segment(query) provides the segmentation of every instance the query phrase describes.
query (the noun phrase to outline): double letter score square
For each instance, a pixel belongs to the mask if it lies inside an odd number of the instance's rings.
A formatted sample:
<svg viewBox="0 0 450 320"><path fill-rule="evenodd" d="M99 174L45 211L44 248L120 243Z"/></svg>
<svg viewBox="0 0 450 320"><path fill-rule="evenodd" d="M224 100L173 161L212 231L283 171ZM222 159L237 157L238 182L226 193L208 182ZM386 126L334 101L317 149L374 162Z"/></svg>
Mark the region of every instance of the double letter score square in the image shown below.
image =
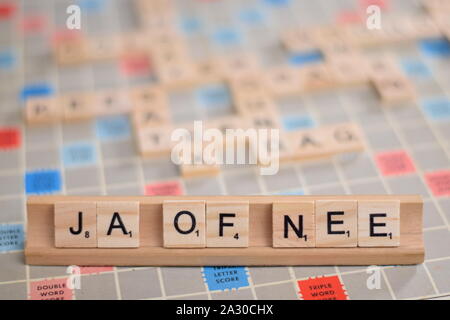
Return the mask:
<svg viewBox="0 0 450 320"><path fill-rule="evenodd" d="M275 198L271 204L272 216L262 215L259 221L256 206L252 210L252 222L267 225L271 230L271 234L267 234L274 248L306 248L400 247L400 200L370 198L359 200L320 197L317 201L310 198L289 200ZM210 200L165 200L162 204L162 227L163 247L168 248L249 248L249 237L251 233L249 201L220 199L214 198ZM54 203L55 248L135 248L140 246L140 222L140 203L136 201L73 201ZM254 225L258 230L261 237L261 226ZM145 211L149 214L159 214L154 211ZM269 230L264 226L265 233ZM158 205L154 203L145 205Z"/></svg>

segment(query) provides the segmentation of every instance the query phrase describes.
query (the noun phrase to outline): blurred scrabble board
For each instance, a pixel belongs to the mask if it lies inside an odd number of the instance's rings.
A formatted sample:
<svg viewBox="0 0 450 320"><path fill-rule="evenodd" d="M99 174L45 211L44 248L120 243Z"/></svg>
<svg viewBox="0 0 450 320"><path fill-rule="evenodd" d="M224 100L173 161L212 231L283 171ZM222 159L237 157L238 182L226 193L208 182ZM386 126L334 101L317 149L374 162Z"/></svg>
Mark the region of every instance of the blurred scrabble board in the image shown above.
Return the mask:
<svg viewBox="0 0 450 320"><path fill-rule="evenodd" d="M0 219L0 299L317 299L319 285L331 286L333 293L325 297L340 299L444 299L450 296L450 98L450 45L445 32L385 43L372 43L362 46L362 55L370 58L389 57L404 77L399 81L412 86L415 93L392 106L385 103L379 89L384 83L330 86L309 92L274 98L281 126L286 133L343 123L354 123L361 127L367 144L362 152L339 155L325 160L283 164L277 176L261 176L255 166L223 166L217 174L205 177L186 177L165 157L142 157L137 149L133 124L128 114L102 115L75 122L56 121L52 124L36 126L24 123L23 111L28 100L38 98L46 99L67 94L97 94L101 92L126 90L158 82L156 63L140 55L127 55L64 65L55 60L54 49L61 40L74 35L66 31L67 7L76 2L82 11L81 36L85 39L108 39L109 46L117 36L156 27L141 17L133 1L123 0L30 0L16 1L0 0ZM370 290L365 282L374 272L364 267L245 267L157 268L81 267L81 289L68 289L66 282L74 268L26 266L23 261L25 203L27 195L46 194L91 195L110 195L327 194L354 194L421 194L424 199L424 237L426 249L426 263L415 266L385 266L380 269L380 288ZM365 0L308 1L296 0L175 0L173 4L172 26L187 45L189 55L197 64L212 57L251 53L260 61L262 71L282 66L305 71L323 62L326 57L320 50L302 50L286 40L290 30L310 30L315 27L364 25L367 5L376 4L382 8L382 17L392 21L422 19L432 12L450 12L433 9L433 5L445 7L445 1L430 1L427 8L418 0L375 1ZM212 120L235 114L232 95L225 86L209 81L193 86L176 86L167 94L172 124L178 124L201 120Z"/></svg>

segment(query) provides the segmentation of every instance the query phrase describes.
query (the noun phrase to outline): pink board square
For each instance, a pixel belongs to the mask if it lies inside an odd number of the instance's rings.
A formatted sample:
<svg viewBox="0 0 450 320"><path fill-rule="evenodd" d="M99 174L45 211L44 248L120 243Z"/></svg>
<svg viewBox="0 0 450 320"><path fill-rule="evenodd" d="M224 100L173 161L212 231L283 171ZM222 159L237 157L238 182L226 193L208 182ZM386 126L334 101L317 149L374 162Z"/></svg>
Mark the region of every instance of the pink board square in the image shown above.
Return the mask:
<svg viewBox="0 0 450 320"><path fill-rule="evenodd" d="M407 174L415 172L415 167L411 158L408 153L402 150L382 152L375 155L375 160L379 169L383 176L390 176Z"/></svg>
<svg viewBox="0 0 450 320"><path fill-rule="evenodd" d="M30 300L73 300L73 290L68 288L66 283L68 278L64 278L60 279L44 280L30 282Z"/></svg>
<svg viewBox="0 0 450 320"><path fill-rule="evenodd" d="M430 172L425 174L425 179L434 196L450 196L450 170L442 170L440 171Z"/></svg>
<svg viewBox="0 0 450 320"><path fill-rule="evenodd" d="M145 188L145 195L182 195L183 193L182 187L179 181L169 181L165 182L160 182L152 184L147 185Z"/></svg>

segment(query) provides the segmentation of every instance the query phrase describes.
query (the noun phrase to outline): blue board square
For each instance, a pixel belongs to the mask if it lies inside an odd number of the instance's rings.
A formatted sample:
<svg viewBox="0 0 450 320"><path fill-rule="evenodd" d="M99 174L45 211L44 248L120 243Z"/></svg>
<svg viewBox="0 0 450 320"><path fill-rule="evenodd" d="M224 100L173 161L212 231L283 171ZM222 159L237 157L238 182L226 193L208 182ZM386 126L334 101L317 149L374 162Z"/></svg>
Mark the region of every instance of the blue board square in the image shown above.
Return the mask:
<svg viewBox="0 0 450 320"><path fill-rule="evenodd" d="M314 51L316 50L312 51L304 52L293 53L293 54L289 56L289 64L295 66L301 66L309 64L319 63L323 61L324 59L322 53L319 51Z"/></svg>
<svg viewBox="0 0 450 320"><path fill-rule="evenodd" d="M249 286L247 272L245 267L237 266L239 267L204 267L203 272L204 278L207 284L210 291L216 290L237 289L243 287Z"/></svg>
<svg viewBox="0 0 450 320"><path fill-rule="evenodd" d="M12 69L15 63L15 57L12 51L0 51L0 69L5 69L3 70Z"/></svg>
<svg viewBox="0 0 450 320"><path fill-rule="evenodd" d="M449 120L450 118L450 101L448 98L444 97L437 97L439 98L428 99L423 101L422 103L422 107L426 115L433 120Z"/></svg>
<svg viewBox="0 0 450 320"><path fill-rule="evenodd" d="M128 138L130 135L131 130L128 116L124 115L117 115L119 116L114 116L97 119L96 124L96 130L97 136L100 140L107 141Z"/></svg>
<svg viewBox="0 0 450 320"><path fill-rule="evenodd" d="M92 13L98 13L102 11L105 6L105 0L78 0L77 2L83 12Z"/></svg>
<svg viewBox="0 0 450 320"><path fill-rule="evenodd" d="M313 120L310 116L306 115L291 115L284 117L282 121L284 129L287 131L291 131L310 128L315 126L315 124Z"/></svg>
<svg viewBox="0 0 450 320"><path fill-rule="evenodd" d="M438 38L440 39L428 39L420 41L420 47L422 51L426 56L438 58L445 57L449 57L450 55L450 43L447 39L443 38Z"/></svg>
<svg viewBox="0 0 450 320"><path fill-rule="evenodd" d="M401 62L402 69L404 70L406 74L412 77L423 78L427 78L431 77L431 73L429 69L426 65L426 64L421 61L417 59L403 59Z"/></svg>
<svg viewBox="0 0 450 320"><path fill-rule="evenodd" d="M271 6L277 7L281 7L289 5L290 1L291 0L263 0L264 3Z"/></svg>
<svg viewBox="0 0 450 320"><path fill-rule="evenodd" d="M230 93L227 86L222 84L212 84L210 85L206 85L196 90L196 98L199 103L202 107L216 107L225 108L231 106L231 100Z"/></svg>
<svg viewBox="0 0 450 320"><path fill-rule="evenodd" d="M62 156L63 162L65 167L69 168L76 167L80 167L87 166L95 164L97 160L97 156L95 148L93 144L85 142L80 142L64 146L62 152Z"/></svg>
<svg viewBox="0 0 450 320"><path fill-rule="evenodd" d="M0 252L4 252L13 251L23 250L24 246L24 230L22 224L0 224Z"/></svg>
<svg viewBox="0 0 450 320"><path fill-rule="evenodd" d="M240 21L248 25L261 25L265 21L265 17L262 13L262 12L254 8L248 8L240 11L239 16Z"/></svg>
<svg viewBox="0 0 450 320"><path fill-rule="evenodd" d="M181 22L180 25L182 31L186 34L194 34L199 32L202 28L202 24L198 18L194 17L184 17Z"/></svg>
<svg viewBox="0 0 450 320"><path fill-rule="evenodd" d="M40 171L29 172L25 174L25 180L26 194L46 194L55 193L61 191L62 187L62 181L60 172L57 170L44 170Z"/></svg>
<svg viewBox="0 0 450 320"><path fill-rule="evenodd" d="M223 28L213 33L213 39L217 44L225 46L234 45L241 43L241 33L231 28Z"/></svg>
<svg viewBox="0 0 450 320"><path fill-rule="evenodd" d="M30 97L36 97L49 96L53 94L54 90L52 86L48 84L42 83L38 83L40 84L30 84L23 87L20 93L20 97L21 101L25 101Z"/></svg>
<svg viewBox="0 0 450 320"><path fill-rule="evenodd" d="M303 195L305 194L303 190L301 189L296 189L294 190L290 190L286 191L276 192L275 195Z"/></svg>

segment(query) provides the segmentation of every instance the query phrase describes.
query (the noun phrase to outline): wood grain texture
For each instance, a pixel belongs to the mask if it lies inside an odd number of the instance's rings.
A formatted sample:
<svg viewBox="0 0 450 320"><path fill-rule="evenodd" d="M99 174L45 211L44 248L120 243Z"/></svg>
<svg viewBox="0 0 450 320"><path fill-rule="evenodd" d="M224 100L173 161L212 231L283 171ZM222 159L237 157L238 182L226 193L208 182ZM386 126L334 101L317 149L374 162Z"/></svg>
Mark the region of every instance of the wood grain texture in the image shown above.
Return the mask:
<svg viewBox="0 0 450 320"><path fill-rule="evenodd" d="M273 205L273 247L315 247L315 232L314 201L303 201L301 202L275 202ZM285 217L288 217L298 230L301 230L301 237L299 237L290 225L287 229L287 237L285 237ZM299 219L301 219L301 224L299 223Z"/></svg>
<svg viewBox="0 0 450 320"><path fill-rule="evenodd" d="M316 247L357 247L357 242L358 227L357 222L357 201L353 200L320 200L315 202L316 243Z"/></svg>
<svg viewBox="0 0 450 320"><path fill-rule="evenodd" d="M24 114L27 124L49 124L57 122L62 119L62 113L59 107L57 106L55 98L51 97L34 97L27 100L25 109Z"/></svg>
<svg viewBox="0 0 450 320"><path fill-rule="evenodd" d="M28 226L25 253L26 263L32 265L86 265L97 266L106 265L129 266L203 266L207 265L226 266L244 265L253 266L309 265L367 265L416 264L424 262L424 251L422 225L422 217L423 203L421 197L416 195L352 195L350 196L182 196L104 197L100 196L84 197L49 196L29 197L27 205ZM399 247L367 248L286 248L278 249L272 247L272 202L280 201L325 200L323 199L376 200L400 200L401 221L400 232L402 241ZM164 200L181 200L193 200L222 201L226 200L239 201L249 201L249 225L251 229L248 248L208 248L176 249L163 248L162 217L162 204ZM54 247L54 204L59 201L140 201L140 247L135 249L110 249L106 248L72 249L62 249Z"/></svg>
<svg viewBox="0 0 450 320"><path fill-rule="evenodd" d="M140 227L139 224L139 202L133 201L101 201L97 203L97 242L99 248L134 248L139 247L139 241L140 237L139 232Z"/></svg>
<svg viewBox="0 0 450 320"><path fill-rule="evenodd" d="M193 201L189 200L171 201L170 200L163 203L163 227L164 247L171 248L202 248L206 247L206 220L205 201ZM177 231L176 226L182 231L182 232Z"/></svg>
<svg viewBox="0 0 450 320"><path fill-rule="evenodd" d="M97 207L96 202L59 202L55 204L54 222L55 228L55 247L97 247ZM81 215L81 226L78 222Z"/></svg>
<svg viewBox="0 0 450 320"><path fill-rule="evenodd" d="M248 247L249 229L249 203L246 201L235 202L225 201L208 201L206 205L207 229L207 247L220 247L224 248L237 247Z"/></svg>
<svg viewBox="0 0 450 320"><path fill-rule="evenodd" d="M399 246L400 242L400 203L397 201L358 201L358 246L363 247L368 247ZM370 214L385 214L385 217L374 217L372 223L377 224L385 224L385 226L377 225L373 227L373 232L379 236L370 236Z"/></svg>

